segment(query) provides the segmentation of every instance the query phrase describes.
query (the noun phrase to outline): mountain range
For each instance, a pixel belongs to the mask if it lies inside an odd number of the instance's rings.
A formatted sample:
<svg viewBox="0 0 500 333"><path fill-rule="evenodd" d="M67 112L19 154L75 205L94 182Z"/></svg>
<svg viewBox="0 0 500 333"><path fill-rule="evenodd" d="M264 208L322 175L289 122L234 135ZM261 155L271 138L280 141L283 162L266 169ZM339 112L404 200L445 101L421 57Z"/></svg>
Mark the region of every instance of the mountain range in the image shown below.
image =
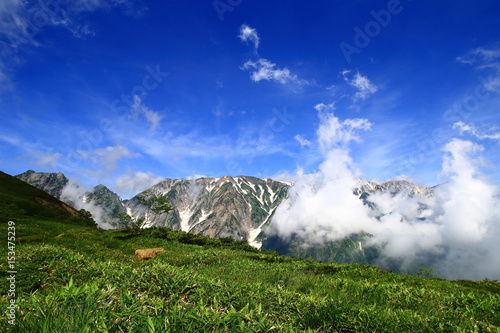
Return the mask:
<svg viewBox="0 0 500 333"><path fill-rule="evenodd" d="M287 198L289 189L294 183L246 176L211 178L201 178L193 180L179 179L165 179L153 186L146 192L151 196L166 196L174 208L170 213L152 213L134 197L128 200L123 200L116 194L103 185L98 185L86 191L74 184L61 173L41 173L30 170L16 177L56 197L78 209L85 209L91 212L101 228L113 228L118 227L116 213L125 213L135 219L145 218L142 227L164 226L176 230L200 234L214 238L231 237L236 240L245 240L254 247L275 250L282 254L304 257L309 257L325 261L373 263L377 257L377 249L362 246L367 235L357 234L322 248L301 246L302 240L297 236L284 240L275 235L270 235L264 232L278 206ZM419 195L426 196L432 195L433 188L421 187L405 181L394 180L379 184L360 179L360 186L353 189L352 193L369 206L373 204L366 199L375 192L384 192L392 195L401 194L409 196Z"/></svg>

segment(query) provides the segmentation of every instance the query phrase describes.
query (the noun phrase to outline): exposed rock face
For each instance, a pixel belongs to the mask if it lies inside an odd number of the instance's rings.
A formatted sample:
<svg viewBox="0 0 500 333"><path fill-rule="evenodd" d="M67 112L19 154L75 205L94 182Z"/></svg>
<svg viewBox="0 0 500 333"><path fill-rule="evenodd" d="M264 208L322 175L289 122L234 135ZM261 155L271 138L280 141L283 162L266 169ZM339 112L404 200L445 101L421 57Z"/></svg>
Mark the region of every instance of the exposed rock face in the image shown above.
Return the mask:
<svg viewBox="0 0 500 333"><path fill-rule="evenodd" d="M127 210L121 198L115 193L110 190L104 185L101 184L94 187L91 191L87 192L84 198L85 202L90 202L97 206L102 208L104 217L111 222L115 218L117 213L126 213Z"/></svg>
<svg viewBox="0 0 500 333"><path fill-rule="evenodd" d="M202 178L192 181L180 179L176 180L167 179L149 189L154 196L166 196L172 204L174 210L167 214L153 214L134 199L126 202L129 212L136 218L145 217L146 221L145 226L166 226L176 230L180 230L198 233L211 237L231 237L238 240L246 240L254 246L260 247L260 241L259 236L263 226L267 223L277 207L286 197L290 183L244 176L234 177L225 176L220 178Z"/></svg>
<svg viewBox="0 0 500 333"><path fill-rule="evenodd" d="M287 197L288 190L293 183L243 176L233 177L225 176L220 178L200 178L195 180L175 179L166 179L149 189L150 196L166 196L174 208L168 213L154 213L134 198L124 201L116 194L103 185L99 185L75 199L97 207L92 213L99 214L99 219L111 224L116 223L116 213L126 213L136 219L145 218L142 227L165 226L173 229L202 234L211 237L231 237L237 240L247 240L251 245L259 248L268 236L261 232L269 222L276 209ZM373 209L373 204L367 200L369 196L377 192L388 192L392 195L401 194L411 196L420 195L427 196L432 195L433 189L414 185L406 181L389 181L381 184L360 180L362 186L353 189L353 193ZM68 179L61 173L37 173L31 170L16 177L60 198L64 186L68 184ZM354 237L347 243L354 249L361 248L361 239ZM295 248L294 242L280 245L279 247ZM62 198L74 206L81 207L67 198ZM282 241L275 239L274 243L277 244ZM345 244L339 247L345 248Z"/></svg>
<svg viewBox="0 0 500 333"><path fill-rule="evenodd" d="M27 171L14 177L22 180L27 183L37 188L46 192L59 199L60 199L62 191L69 181L63 173L39 173L32 170Z"/></svg>
<svg viewBox="0 0 500 333"><path fill-rule="evenodd" d="M381 184L376 183L363 180L361 180L362 186L353 190L354 194L361 198L366 197L366 195L372 194L376 192L389 192L393 195L403 193L410 196L419 195L432 195L433 188L418 186L403 180L393 180L385 182Z"/></svg>

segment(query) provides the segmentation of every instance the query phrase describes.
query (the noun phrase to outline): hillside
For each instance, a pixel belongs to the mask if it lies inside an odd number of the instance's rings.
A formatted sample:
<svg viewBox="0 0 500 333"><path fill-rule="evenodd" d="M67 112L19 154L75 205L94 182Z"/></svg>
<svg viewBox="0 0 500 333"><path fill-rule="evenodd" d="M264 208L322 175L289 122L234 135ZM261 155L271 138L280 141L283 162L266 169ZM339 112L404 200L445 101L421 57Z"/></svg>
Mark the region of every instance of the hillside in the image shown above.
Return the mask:
<svg viewBox="0 0 500 333"><path fill-rule="evenodd" d="M49 219L50 220L64 221L72 223L94 224L83 211L78 211L72 207L49 194L14 177L0 171L0 222L4 223L9 220L23 218Z"/></svg>
<svg viewBox="0 0 500 333"><path fill-rule="evenodd" d="M213 239L163 227L144 229L135 231L95 229L76 219L75 212L54 199L45 198L39 190L0 173L0 203L2 239L6 240L7 220L15 221L16 228L16 301L19 308L14 327L8 323L6 315L0 318L0 331L39 332L297 332L497 332L500 328L500 283L492 281L450 281L397 274L361 264L338 265L280 256L270 251L261 251L230 238ZM149 260L134 259L134 250L146 248L164 248L164 252ZM6 295L9 287L3 282L0 306L6 310L10 300ZM6 258L7 246L2 246L2 258ZM1 279L6 282L7 273L3 268Z"/></svg>

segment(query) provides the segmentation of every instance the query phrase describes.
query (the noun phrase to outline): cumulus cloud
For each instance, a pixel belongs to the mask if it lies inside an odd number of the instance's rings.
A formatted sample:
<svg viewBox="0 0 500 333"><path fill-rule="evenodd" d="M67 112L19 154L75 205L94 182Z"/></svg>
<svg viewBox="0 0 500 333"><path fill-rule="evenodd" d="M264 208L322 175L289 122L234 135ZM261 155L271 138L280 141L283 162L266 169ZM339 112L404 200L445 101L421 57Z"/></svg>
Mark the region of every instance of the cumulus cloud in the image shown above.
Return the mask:
<svg viewBox="0 0 500 333"><path fill-rule="evenodd" d="M447 177L447 181L433 189L432 193L418 192L411 195L406 192L394 193L390 191L373 192L367 199L367 205L352 192L363 184L359 171L350 154L349 142L360 140L360 134L371 126L367 119L340 119L332 113L319 111L320 122L317 132L317 139L322 147L323 160L317 172L306 174L300 168L293 177L295 184L289 191L289 198L278 207L271 223L270 233L288 239L293 236L300 238L305 246L321 246L357 234L369 235L366 245L377 247L381 254L379 264L404 271L413 267L424 267L432 269L438 276L455 279L500 279L500 244L497 240L500 233L500 190L498 185L488 183L481 173L483 146L471 142L452 138L443 148L442 176Z"/></svg>
<svg viewBox="0 0 500 333"><path fill-rule="evenodd" d="M272 222L273 229L281 236L287 238L294 233L304 237L316 244L326 240L340 239L363 228L370 221L367 207L356 197L352 195L352 189L359 185L356 169L347 149L343 148L347 141L357 138L354 132L365 129L364 127L352 126L347 125L346 121L342 121L333 114L320 112L320 124L317 131L318 141L322 147L324 160L319 166L319 172L305 175L300 169L295 177L295 185L289 190L289 198L278 207ZM332 216L335 216L336 223L332 223Z"/></svg>
<svg viewBox="0 0 500 333"><path fill-rule="evenodd" d="M259 82L262 80L275 81L284 84L292 83L301 86L308 85L310 84L307 80L299 79L297 75L291 73L291 72L287 67L281 68L277 68L277 65L266 59L261 58L256 61L248 60L242 67L242 69L247 70L251 72L250 76L253 82Z"/></svg>
<svg viewBox="0 0 500 333"><path fill-rule="evenodd" d="M240 28L240 33L238 36L242 41L246 42L250 41L254 44L254 48L256 52L259 46L260 40L260 39L256 30L252 28L245 24L242 24Z"/></svg>
<svg viewBox="0 0 500 333"><path fill-rule="evenodd" d="M347 119L343 121L341 120L332 113L328 112L319 112L318 115L320 119L321 125L319 126L317 131L318 141L322 150L327 151L330 149L338 147L345 147L349 142L354 141L358 142L362 139L356 134L361 130L369 130L372 124L367 119L361 118Z"/></svg>
<svg viewBox="0 0 500 333"><path fill-rule="evenodd" d="M264 58L259 58L256 60L247 60L240 69L249 71L252 82L259 82L263 80L274 81L284 85L287 84L292 84L300 88L313 84L305 79L300 79L297 75L292 73L287 67L282 68L278 68L276 64ZM256 52L260 43L260 39L255 29L253 29L244 24L240 28L240 34L238 37L245 42L252 41Z"/></svg>
<svg viewBox="0 0 500 333"><path fill-rule="evenodd" d="M345 81L351 86L359 90L355 94L354 99L365 99L376 92L379 88L372 83L367 77L362 75L357 71L353 76L350 70L345 70L341 72L341 73Z"/></svg>

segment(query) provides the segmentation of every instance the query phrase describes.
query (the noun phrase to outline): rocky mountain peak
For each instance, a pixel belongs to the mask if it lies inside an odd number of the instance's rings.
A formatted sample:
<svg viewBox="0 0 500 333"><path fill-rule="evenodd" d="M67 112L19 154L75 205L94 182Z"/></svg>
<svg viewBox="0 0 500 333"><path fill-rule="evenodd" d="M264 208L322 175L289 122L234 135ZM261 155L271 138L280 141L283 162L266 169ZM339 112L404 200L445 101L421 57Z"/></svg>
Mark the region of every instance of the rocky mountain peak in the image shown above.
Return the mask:
<svg viewBox="0 0 500 333"><path fill-rule="evenodd" d="M165 226L178 230L198 233L211 237L231 237L238 240L246 240L255 247L260 247L261 243L267 236L262 233L263 228L269 223L277 207L287 198L289 189L294 183L274 180L269 178L262 179L249 176L224 176L219 178L207 177L189 180L183 179L165 179L149 189L150 195L167 197L174 209L168 213L155 213L150 211L135 198L123 201L119 196L103 185L98 185L83 195L81 199L86 203L100 208L99 213L104 222L112 223L117 213L126 213L136 219L145 218L144 227ZM368 197L377 192L389 192L392 196L401 193L411 196L416 195L432 195L432 188L421 187L404 180L392 180L379 184L358 178L359 185L352 193L369 205ZM68 180L62 173L38 173L30 170L17 177L59 198Z"/></svg>
<svg viewBox="0 0 500 333"><path fill-rule="evenodd" d="M63 189L69 181L66 177L62 172L54 173L48 173L36 172L32 170L29 170L25 172L16 176L15 177L26 182L35 187L48 193L57 198L60 198Z"/></svg>

